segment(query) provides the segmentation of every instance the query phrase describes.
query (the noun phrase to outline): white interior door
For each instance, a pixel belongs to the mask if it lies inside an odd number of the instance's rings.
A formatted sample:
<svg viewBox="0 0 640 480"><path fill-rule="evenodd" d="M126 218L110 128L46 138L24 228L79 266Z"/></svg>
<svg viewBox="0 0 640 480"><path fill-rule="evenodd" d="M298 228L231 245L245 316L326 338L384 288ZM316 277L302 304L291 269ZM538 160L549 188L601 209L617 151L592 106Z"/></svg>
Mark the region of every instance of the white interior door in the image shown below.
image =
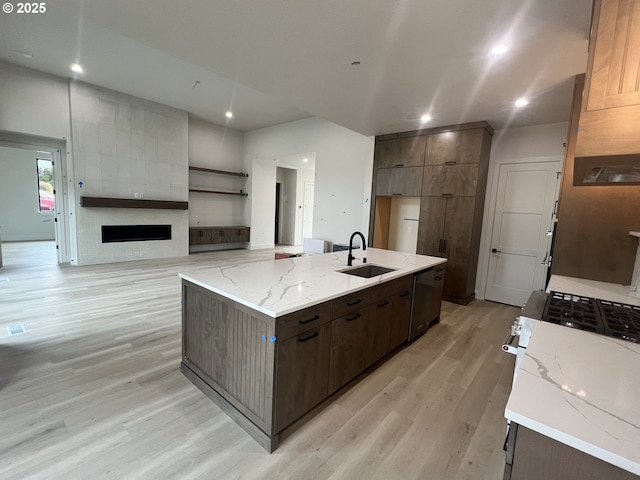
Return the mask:
<svg viewBox="0 0 640 480"><path fill-rule="evenodd" d="M544 290L547 266L544 261L549 249L552 229L554 203L559 182L558 175L560 168L560 162L540 162L536 163L502 164L499 169L498 188L491 240L491 252L489 261L486 294L486 299L522 307L532 290Z"/></svg>

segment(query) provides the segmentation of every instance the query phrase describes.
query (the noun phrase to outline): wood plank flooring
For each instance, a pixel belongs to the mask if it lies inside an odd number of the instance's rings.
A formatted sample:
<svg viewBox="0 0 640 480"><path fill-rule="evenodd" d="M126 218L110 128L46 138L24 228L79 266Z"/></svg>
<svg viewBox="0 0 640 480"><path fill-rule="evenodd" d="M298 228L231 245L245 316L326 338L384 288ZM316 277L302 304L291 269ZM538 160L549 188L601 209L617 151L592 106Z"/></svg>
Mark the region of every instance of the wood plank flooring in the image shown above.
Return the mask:
<svg viewBox="0 0 640 480"><path fill-rule="evenodd" d="M506 425L503 414L511 382L514 358L499 349L519 309L480 300L466 306L443 303L442 322L347 389L343 389L287 433L277 451L269 455L179 372L181 350L180 313L180 284L177 272L272 258L274 250L214 252L174 259L64 268L56 264L54 247L51 242L3 243L4 267L0 269L0 479L283 479L405 479L501 479L505 459L502 450ZM6 326L23 323L28 333L9 337Z"/></svg>

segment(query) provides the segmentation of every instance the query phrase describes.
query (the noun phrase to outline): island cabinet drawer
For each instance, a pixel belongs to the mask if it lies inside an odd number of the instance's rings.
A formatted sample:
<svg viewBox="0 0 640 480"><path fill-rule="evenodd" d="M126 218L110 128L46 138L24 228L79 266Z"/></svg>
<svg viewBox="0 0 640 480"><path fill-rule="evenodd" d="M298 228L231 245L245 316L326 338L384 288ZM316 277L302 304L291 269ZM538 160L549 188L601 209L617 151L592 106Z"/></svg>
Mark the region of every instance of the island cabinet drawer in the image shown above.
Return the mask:
<svg viewBox="0 0 640 480"><path fill-rule="evenodd" d="M332 320L332 302L326 302L289 314L276 318L276 333L277 343L297 335L307 330L315 328Z"/></svg>
<svg viewBox="0 0 640 480"><path fill-rule="evenodd" d="M409 275L393 280L379 286L383 287L382 297L377 297L375 300L394 294L409 291L410 294L413 287L413 275Z"/></svg>
<svg viewBox="0 0 640 480"><path fill-rule="evenodd" d="M385 295L379 285L376 286L337 298L338 299L333 300L333 317L336 318L343 316L348 313L361 309L374 301L381 296L385 296Z"/></svg>

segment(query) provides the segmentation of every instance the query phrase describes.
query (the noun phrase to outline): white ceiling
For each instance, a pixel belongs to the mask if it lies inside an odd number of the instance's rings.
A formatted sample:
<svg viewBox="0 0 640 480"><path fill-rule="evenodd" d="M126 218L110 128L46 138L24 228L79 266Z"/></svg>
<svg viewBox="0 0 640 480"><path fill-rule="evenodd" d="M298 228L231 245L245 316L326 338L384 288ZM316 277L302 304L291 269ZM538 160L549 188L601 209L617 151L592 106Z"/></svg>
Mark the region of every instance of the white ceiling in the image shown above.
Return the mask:
<svg viewBox="0 0 640 480"><path fill-rule="evenodd" d="M316 115L369 136L419 128L419 118L424 112L432 113L431 127L486 119L496 128L567 121L574 75L585 71L592 0L119 0L58 0L47 3L46 14L0 14L0 59L61 76L74 76L87 82L180 108L208 121L224 125L228 108L235 113L228 126L245 131ZM497 59L488 52L493 45L503 42L511 46L509 51ZM529 106L514 111L513 101L524 94L530 98ZM70 73L68 66L78 60L86 70L81 76Z"/></svg>

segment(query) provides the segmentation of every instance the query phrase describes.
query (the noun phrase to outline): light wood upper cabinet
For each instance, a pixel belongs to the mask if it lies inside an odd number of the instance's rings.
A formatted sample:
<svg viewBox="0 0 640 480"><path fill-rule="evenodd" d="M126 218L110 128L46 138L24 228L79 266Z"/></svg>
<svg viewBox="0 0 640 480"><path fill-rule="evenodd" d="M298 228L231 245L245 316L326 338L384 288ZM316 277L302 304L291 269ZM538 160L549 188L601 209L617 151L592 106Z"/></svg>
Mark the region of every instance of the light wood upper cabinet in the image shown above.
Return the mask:
<svg viewBox="0 0 640 480"><path fill-rule="evenodd" d="M640 3L636 0L596 0L594 6L593 25L582 111L580 117L576 149L576 156L581 157L640 153Z"/></svg>
<svg viewBox="0 0 640 480"><path fill-rule="evenodd" d="M424 162L425 154L426 135L392 139L376 142L374 153L376 167L422 166Z"/></svg>

